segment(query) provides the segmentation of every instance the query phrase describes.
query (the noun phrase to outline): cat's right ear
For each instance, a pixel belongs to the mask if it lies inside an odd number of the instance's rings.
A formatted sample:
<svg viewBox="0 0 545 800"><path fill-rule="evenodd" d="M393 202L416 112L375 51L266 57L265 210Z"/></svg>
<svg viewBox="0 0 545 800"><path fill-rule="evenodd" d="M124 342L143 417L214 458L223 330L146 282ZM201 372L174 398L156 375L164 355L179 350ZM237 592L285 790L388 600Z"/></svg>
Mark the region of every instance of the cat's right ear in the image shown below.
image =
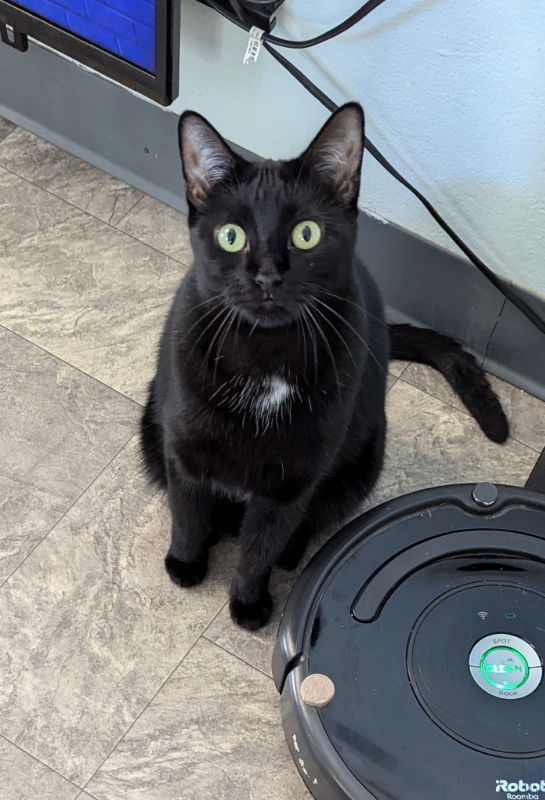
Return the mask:
<svg viewBox="0 0 545 800"><path fill-rule="evenodd" d="M233 173L235 165L235 155L223 139L211 125L200 115L191 111L182 113L179 123L179 144L184 176L186 183L187 196L188 202L201 211L204 207L209 194L213 186L220 182L228 180Z"/></svg>

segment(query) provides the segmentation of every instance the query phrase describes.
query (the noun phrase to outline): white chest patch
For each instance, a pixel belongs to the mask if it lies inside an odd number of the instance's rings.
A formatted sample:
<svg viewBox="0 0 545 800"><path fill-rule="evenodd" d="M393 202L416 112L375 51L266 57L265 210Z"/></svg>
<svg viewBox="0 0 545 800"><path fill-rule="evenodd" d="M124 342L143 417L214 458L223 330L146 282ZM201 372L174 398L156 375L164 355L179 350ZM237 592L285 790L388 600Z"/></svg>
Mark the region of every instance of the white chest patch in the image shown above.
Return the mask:
<svg viewBox="0 0 545 800"><path fill-rule="evenodd" d="M232 378L218 389L211 399L215 397L218 405L224 405L234 412L250 413L257 423L258 431L264 432L270 427L291 416L291 410L294 400L301 397L298 385L289 383L278 375L256 378L239 375Z"/></svg>
<svg viewBox="0 0 545 800"><path fill-rule="evenodd" d="M282 404L290 399L294 391L295 387L289 384L281 378L276 376L273 376L268 379L268 385L265 381L262 385L261 391L257 400L256 406L264 413L270 410L278 409Z"/></svg>

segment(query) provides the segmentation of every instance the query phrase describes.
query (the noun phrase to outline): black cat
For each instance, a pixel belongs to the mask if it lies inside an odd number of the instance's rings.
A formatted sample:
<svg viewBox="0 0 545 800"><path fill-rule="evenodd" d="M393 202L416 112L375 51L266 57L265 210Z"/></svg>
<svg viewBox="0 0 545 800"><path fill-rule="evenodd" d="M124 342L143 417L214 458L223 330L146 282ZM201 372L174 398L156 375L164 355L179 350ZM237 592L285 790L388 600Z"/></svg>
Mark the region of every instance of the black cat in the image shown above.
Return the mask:
<svg viewBox="0 0 545 800"><path fill-rule="evenodd" d="M150 478L167 488L172 517L172 540L165 564L171 579L184 588L202 582L207 570L208 550L221 529L240 529L240 558L229 595L232 619L250 630L267 623L272 605L268 585L273 564L293 569L302 555L308 538L316 529L340 524L356 511L377 480L383 461L385 434L385 383L389 357L406 358L431 364L445 375L489 437L500 443L508 437L508 425L499 402L473 358L447 337L410 326L386 326L378 288L361 264L354 264L358 193L363 146L363 112L357 104L348 104L335 112L303 154L292 161L252 163L242 159L201 116L187 111L179 122L180 145L189 207L189 224L195 260L177 292L162 336L157 371L142 422L142 447Z"/></svg>

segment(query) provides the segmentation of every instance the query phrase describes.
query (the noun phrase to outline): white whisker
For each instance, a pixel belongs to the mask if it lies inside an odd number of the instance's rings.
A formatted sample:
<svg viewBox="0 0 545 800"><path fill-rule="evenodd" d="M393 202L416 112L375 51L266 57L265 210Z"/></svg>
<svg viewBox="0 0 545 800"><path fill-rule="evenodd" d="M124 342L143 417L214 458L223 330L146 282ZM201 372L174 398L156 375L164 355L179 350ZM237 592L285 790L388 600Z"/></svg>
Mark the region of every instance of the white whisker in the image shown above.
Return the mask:
<svg viewBox="0 0 545 800"><path fill-rule="evenodd" d="M341 341L345 348L351 360L353 365L356 366L356 362L355 361L351 350L346 341L337 328L326 316L323 312L321 312L314 304L313 307L315 310L325 321L333 330Z"/></svg>
<svg viewBox="0 0 545 800"><path fill-rule="evenodd" d="M350 329L363 345L367 351L369 355L375 362L381 371L386 372L386 371L372 352L368 344L359 333L345 317L336 311L327 304L317 298L314 298L316 302L326 308L346 325Z"/></svg>
<svg viewBox="0 0 545 800"><path fill-rule="evenodd" d="M335 377L338 394L341 398L341 387L337 368L334 355L329 342L319 323L306 304L304 307L311 320L312 320L316 329L323 341L329 356Z"/></svg>

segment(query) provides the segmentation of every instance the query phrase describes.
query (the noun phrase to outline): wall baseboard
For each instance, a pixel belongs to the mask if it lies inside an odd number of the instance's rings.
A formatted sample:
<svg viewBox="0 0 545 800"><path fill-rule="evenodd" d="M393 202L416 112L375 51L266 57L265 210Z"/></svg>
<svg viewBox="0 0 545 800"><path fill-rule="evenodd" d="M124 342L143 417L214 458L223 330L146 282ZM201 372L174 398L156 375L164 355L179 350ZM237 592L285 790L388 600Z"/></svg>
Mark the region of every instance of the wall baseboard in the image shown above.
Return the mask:
<svg viewBox="0 0 545 800"><path fill-rule="evenodd" d="M25 54L0 44L0 115L29 130L179 210L186 211L177 143L177 115L45 48L31 42ZM361 211L357 253L375 277L383 293L391 321L408 321L433 328L456 338L477 356L488 371L545 400L545 341L543 335L468 262L390 223L384 222ZM525 299L545 318L545 302L525 292Z"/></svg>
<svg viewBox="0 0 545 800"><path fill-rule="evenodd" d="M359 254L379 283L392 321L405 321L432 328L453 337L462 343L475 355L486 370L545 401L545 336L469 262L393 224L381 222L362 211L360 217ZM524 290L520 290L522 297L545 320L545 302Z"/></svg>

